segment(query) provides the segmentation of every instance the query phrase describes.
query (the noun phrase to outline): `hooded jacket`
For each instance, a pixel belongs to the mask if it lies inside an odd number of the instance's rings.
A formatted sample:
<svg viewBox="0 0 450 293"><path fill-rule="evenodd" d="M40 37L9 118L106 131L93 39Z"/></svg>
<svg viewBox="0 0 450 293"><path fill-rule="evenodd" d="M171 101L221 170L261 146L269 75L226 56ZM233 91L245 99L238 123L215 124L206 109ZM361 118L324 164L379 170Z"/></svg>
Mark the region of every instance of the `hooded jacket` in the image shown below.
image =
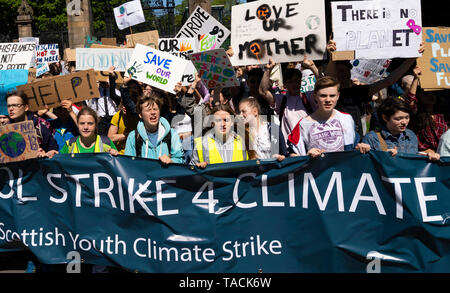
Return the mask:
<svg viewBox="0 0 450 293"><path fill-rule="evenodd" d="M141 157L146 158L154 159L158 160L159 157L165 154L169 156L174 163L184 163L184 156L182 147L180 139L178 135L175 130L171 128L168 122L164 117L160 117L158 130L158 134L157 145L153 146L149 141L146 129L142 120L138 122L137 129L133 131L128 135L125 148L125 155L136 156L136 149L135 132L137 130L143 141L141 152ZM162 142L167 135L171 135L171 148L170 152L169 152L167 143Z"/></svg>

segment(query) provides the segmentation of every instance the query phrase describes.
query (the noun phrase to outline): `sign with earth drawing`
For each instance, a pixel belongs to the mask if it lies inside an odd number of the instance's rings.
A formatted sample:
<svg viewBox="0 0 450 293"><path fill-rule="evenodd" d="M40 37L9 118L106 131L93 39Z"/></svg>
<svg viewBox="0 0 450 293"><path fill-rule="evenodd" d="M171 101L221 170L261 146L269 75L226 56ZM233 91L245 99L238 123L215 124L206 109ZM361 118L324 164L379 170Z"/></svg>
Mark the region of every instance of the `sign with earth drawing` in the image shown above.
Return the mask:
<svg viewBox="0 0 450 293"><path fill-rule="evenodd" d="M234 55L231 59L233 66L260 64L266 64L271 57L277 63L301 61L306 54L310 60L323 60L326 47L326 35L325 2L321 0L292 1L284 0L261 0L232 6L231 31L231 45L234 51Z"/></svg>
<svg viewBox="0 0 450 293"><path fill-rule="evenodd" d="M8 124L0 128L0 164L25 160L37 157L39 146L33 121L26 121L17 123Z"/></svg>

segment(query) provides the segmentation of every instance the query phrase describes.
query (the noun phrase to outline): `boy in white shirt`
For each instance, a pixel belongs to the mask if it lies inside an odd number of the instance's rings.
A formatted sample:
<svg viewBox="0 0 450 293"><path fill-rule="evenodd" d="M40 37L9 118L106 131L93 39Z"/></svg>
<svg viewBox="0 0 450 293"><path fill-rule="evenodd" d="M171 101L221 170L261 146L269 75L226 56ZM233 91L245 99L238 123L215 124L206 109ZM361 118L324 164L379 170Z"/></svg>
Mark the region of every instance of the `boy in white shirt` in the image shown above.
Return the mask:
<svg viewBox="0 0 450 293"><path fill-rule="evenodd" d="M327 76L319 79L316 83L313 96L317 105L317 110L307 117L300 119L288 138L288 142L297 155L315 157L319 156L325 152L334 152L357 149L366 154L370 150L370 146L359 142L359 136L355 130L355 124L351 115L338 111L334 109L339 98L339 82L333 77Z"/></svg>

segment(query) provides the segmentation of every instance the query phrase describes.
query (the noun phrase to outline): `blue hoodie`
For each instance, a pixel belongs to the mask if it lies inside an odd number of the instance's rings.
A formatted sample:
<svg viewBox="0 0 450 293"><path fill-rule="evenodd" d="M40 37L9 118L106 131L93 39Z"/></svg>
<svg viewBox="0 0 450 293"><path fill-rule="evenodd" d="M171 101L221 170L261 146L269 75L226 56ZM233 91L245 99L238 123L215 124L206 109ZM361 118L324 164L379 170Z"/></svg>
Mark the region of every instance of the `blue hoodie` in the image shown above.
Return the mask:
<svg viewBox="0 0 450 293"><path fill-rule="evenodd" d="M182 147L180 139L176 131L170 127L169 123L165 118L161 117L159 121L157 145L153 146L150 142L144 124L142 120L138 122L137 129L129 133L126 143L124 155L136 156L135 136L135 132L137 130L143 141L141 152L141 157L146 158L154 159L158 160L159 157L165 154L169 156L174 163L184 163L184 156ZM169 154L168 145L162 141L167 135L171 135L171 149Z"/></svg>

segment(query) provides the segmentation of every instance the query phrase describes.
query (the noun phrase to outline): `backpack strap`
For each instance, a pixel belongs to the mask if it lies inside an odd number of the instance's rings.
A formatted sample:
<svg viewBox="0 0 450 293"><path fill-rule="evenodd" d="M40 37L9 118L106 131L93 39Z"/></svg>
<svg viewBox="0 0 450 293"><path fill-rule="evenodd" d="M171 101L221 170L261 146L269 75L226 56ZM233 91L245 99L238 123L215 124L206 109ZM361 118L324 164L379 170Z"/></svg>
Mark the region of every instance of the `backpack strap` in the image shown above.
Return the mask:
<svg viewBox="0 0 450 293"><path fill-rule="evenodd" d="M287 96L285 95L284 94L280 105L279 119L281 124L282 119L284 115L284 112L286 108L287 104Z"/></svg>
<svg viewBox="0 0 450 293"><path fill-rule="evenodd" d="M382 138L381 132L376 132L378 139L380 144L381 150L386 152L387 150L387 146L386 142L383 137Z"/></svg>

